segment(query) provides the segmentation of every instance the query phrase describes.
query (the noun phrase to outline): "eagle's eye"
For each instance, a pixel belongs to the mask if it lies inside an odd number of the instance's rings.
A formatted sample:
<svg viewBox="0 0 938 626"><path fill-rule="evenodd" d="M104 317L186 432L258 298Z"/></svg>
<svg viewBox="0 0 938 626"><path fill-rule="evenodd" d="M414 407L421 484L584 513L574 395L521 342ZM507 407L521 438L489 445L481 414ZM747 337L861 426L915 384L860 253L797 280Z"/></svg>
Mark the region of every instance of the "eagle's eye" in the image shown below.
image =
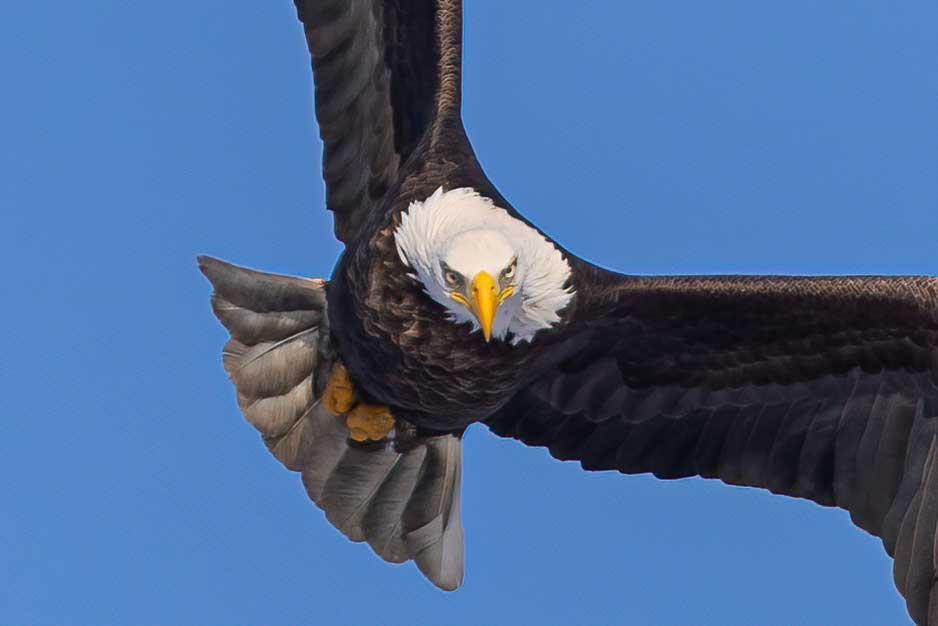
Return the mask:
<svg viewBox="0 0 938 626"><path fill-rule="evenodd" d="M454 288L459 287L462 281L462 277L458 273L451 270L444 270L444 279L449 287Z"/></svg>
<svg viewBox="0 0 938 626"><path fill-rule="evenodd" d="M517 263L517 258L513 258L506 269L502 273L502 279L509 280L513 278L515 274Z"/></svg>

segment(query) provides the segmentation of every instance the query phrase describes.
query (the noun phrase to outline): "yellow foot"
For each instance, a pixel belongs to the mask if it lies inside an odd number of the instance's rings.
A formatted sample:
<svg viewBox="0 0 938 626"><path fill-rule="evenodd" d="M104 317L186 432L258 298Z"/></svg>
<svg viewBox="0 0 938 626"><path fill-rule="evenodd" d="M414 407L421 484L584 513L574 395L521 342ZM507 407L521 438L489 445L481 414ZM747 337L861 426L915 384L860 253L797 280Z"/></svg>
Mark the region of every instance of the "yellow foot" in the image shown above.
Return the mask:
<svg viewBox="0 0 938 626"><path fill-rule="evenodd" d="M352 440L359 442L364 442L369 440L378 441L384 439L393 430L395 423L394 419L388 407L384 405L378 405L359 403L351 411L346 420L346 424L349 430L349 435Z"/></svg>
<svg viewBox="0 0 938 626"><path fill-rule="evenodd" d="M322 402L326 409L337 415L347 414L346 423L351 439L358 442L383 440L394 429L395 422L388 406L362 403L356 403L356 393L347 371L341 363L337 363L332 369L323 394Z"/></svg>
<svg viewBox="0 0 938 626"><path fill-rule="evenodd" d="M347 413L354 406L354 401L355 391L346 369L341 363L337 363L332 369L323 394L323 404L329 411L337 415Z"/></svg>

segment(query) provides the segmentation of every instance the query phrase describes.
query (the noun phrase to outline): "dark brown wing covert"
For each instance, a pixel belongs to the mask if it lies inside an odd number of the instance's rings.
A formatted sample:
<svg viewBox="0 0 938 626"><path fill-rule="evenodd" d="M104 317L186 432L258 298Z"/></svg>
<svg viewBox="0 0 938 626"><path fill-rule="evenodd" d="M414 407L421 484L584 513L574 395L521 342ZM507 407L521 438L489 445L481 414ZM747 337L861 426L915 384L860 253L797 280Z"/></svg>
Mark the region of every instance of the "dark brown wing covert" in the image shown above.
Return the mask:
<svg viewBox="0 0 938 626"><path fill-rule="evenodd" d="M349 244L372 211L398 179L399 170L437 119L460 115L461 3L457 0L295 0L299 19L303 23L314 75L317 120L324 145L323 164L327 208L334 212L336 237Z"/></svg>

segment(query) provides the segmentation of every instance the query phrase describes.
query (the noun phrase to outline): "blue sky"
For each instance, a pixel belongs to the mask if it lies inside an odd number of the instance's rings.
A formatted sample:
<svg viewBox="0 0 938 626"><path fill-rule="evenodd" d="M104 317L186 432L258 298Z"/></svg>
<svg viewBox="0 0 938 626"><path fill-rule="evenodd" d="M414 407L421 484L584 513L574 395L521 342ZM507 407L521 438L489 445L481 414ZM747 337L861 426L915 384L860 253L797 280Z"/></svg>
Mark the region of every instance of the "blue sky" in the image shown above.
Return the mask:
<svg viewBox="0 0 938 626"><path fill-rule="evenodd" d="M280 467L240 416L219 361L224 334L208 309L209 287L195 269L194 256L202 252L276 272L326 276L339 250L324 209L307 55L290 1L6 3L0 10L0 172L0 319L5 347L0 363L4 426L0 452L0 622L64 624L589 624L898 624L907 619L879 542L851 526L845 512L698 479L673 482L583 471L476 427L466 436L463 508L468 547L467 584L454 595L436 591L410 566L390 566L340 536L306 500L299 478ZM514 205L579 255L628 273L937 273L938 5L932 1L583 3L470 0L466 15L465 120L481 162Z"/></svg>

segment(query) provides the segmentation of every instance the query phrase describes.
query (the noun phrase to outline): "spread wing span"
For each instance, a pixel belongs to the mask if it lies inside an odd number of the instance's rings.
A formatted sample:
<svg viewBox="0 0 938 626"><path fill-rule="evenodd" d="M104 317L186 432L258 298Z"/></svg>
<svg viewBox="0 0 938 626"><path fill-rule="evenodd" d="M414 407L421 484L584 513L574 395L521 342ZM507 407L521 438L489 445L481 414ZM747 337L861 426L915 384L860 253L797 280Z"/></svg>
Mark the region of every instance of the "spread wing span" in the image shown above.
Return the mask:
<svg viewBox="0 0 938 626"><path fill-rule="evenodd" d="M323 165L327 207L334 212L336 237L348 244L372 210L398 178L398 172L432 125L449 118L458 119L460 112L461 0L295 0L298 16L303 24L313 67L317 121L324 144Z"/></svg>
<svg viewBox="0 0 938 626"><path fill-rule="evenodd" d="M457 435L417 436L403 448L387 442L360 444L349 440L344 415L331 414L319 400L335 358L328 344L325 281L274 275L237 267L209 257L199 257L200 268L213 285L212 308L231 336L223 351L224 366L236 388L239 407L249 422L259 431L272 454L289 469L300 473L309 496L325 513L328 520L352 541L365 541L385 560L398 563L412 559L431 582L444 589L456 589L463 580L463 531L460 518L461 440Z"/></svg>
<svg viewBox="0 0 938 626"><path fill-rule="evenodd" d="M917 623L938 624L936 523L938 510L938 279L919 277L784 278L780 277L625 277L593 271L566 332L581 335L576 351L559 359L560 365L540 374L487 422L496 433L549 449L556 458L579 460L585 469L645 473L671 479L698 475L845 508L858 526L881 538L894 563L895 581Z"/></svg>

